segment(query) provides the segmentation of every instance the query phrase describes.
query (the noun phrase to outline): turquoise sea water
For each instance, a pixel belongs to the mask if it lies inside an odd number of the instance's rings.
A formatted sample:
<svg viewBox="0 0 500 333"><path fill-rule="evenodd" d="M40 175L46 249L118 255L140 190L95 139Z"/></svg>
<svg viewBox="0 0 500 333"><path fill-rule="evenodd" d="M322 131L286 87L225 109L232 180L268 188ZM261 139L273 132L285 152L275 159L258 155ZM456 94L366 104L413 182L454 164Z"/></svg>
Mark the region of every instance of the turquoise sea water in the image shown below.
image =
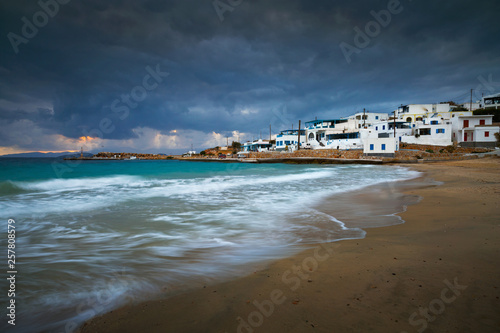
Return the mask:
<svg viewBox="0 0 500 333"><path fill-rule="evenodd" d="M0 223L4 223L6 232L8 219L16 220L17 316L16 332L34 332L38 331L71 332L83 321L127 302L167 295L183 289L247 273L256 263L289 255L305 244L364 237L363 227L373 227L368 223L349 228L336 216L335 211L317 209L335 195L342 195L367 186L414 178L419 174L399 167L356 165L309 165L218 163L175 161L86 161L78 163L52 159L0 159ZM7 232L0 243L1 248L7 249ZM9 301L2 291L2 306ZM356 206L356 202L344 202L343 206ZM6 281L1 290L8 290Z"/></svg>

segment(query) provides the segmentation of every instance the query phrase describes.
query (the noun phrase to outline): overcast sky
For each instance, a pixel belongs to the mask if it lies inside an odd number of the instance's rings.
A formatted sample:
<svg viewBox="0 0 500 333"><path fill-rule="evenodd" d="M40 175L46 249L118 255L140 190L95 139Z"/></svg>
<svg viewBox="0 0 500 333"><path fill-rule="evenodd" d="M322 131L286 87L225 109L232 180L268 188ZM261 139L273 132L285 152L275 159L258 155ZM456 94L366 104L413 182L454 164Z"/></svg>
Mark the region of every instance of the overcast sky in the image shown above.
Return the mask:
<svg viewBox="0 0 500 333"><path fill-rule="evenodd" d="M82 145L86 151L122 151L171 152L177 149L202 148L225 144L226 139L244 141L269 136L270 123L274 133L316 118L339 118L365 109L375 112L391 112L401 104L442 102L452 100L465 103L470 97L470 89L474 89L474 99L500 91L500 2L496 0L395 1L269 0L162 0L132 1L72 0L4 1L0 5L0 155L18 152L79 150Z"/></svg>

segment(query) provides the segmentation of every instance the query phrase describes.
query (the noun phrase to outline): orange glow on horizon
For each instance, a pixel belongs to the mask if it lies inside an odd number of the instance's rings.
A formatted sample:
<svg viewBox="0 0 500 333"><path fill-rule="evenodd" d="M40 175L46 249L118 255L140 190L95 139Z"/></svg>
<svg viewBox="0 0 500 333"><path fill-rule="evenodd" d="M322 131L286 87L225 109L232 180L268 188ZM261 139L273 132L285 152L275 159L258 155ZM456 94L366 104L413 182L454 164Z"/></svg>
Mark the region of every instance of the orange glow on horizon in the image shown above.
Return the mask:
<svg viewBox="0 0 500 333"><path fill-rule="evenodd" d="M44 153L57 153L72 152L70 153L80 152L80 150L63 150L61 151L39 151L37 152Z"/></svg>
<svg viewBox="0 0 500 333"><path fill-rule="evenodd" d="M11 148L9 147L0 147L0 156L14 154L32 153L36 152L43 153L76 153L81 151L79 150L66 150L42 151L24 150Z"/></svg>
<svg viewBox="0 0 500 333"><path fill-rule="evenodd" d="M92 137L88 136L81 136L83 137L79 137L79 140L84 142L96 140L97 138Z"/></svg>

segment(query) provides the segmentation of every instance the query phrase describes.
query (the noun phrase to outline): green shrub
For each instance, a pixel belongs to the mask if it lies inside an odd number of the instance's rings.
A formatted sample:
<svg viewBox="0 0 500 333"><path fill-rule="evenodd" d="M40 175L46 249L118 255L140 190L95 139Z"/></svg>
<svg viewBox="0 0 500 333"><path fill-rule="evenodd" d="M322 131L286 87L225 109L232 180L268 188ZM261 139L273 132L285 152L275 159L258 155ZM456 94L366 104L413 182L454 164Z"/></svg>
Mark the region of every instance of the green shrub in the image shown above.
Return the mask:
<svg viewBox="0 0 500 333"><path fill-rule="evenodd" d="M431 149L426 149L426 152L429 153L433 153L435 152Z"/></svg>

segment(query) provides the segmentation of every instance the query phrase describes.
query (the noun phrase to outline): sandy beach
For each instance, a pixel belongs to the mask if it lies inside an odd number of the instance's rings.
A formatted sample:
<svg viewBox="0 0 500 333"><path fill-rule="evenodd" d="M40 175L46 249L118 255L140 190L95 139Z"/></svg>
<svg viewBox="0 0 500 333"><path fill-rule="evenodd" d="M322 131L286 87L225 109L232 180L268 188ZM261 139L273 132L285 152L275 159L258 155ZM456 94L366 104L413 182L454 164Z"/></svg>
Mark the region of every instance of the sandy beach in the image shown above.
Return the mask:
<svg viewBox="0 0 500 333"><path fill-rule="evenodd" d="M366 238L329 243L306 249L297 255L268 264L248 276L182 293L166 299L127 306L91 320L81 328L81 332L369 332L500 332L500 158L484 158L475 160L417 164L410 166L443 184L409 189L406 194L423 198L418 204L412 205L401 216L407 223L387 227L367 229Z"/></svg>

